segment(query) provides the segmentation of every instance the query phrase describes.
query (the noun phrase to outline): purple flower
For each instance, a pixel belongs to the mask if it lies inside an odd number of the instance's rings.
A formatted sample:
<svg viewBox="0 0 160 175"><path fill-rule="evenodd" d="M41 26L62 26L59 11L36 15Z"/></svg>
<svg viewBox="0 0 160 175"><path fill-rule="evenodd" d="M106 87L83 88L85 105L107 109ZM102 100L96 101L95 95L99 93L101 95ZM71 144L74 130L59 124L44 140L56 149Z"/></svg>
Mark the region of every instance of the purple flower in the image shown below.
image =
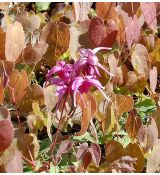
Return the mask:
<svg viewBox="0 0 160 175"><path fill-rule="evenodd" d="M112 48L103 47L99 47L92 50L90 49L84 49L80 48L79 51L80 55L80 59L74 64L74 69L76 73L82 72L83 74L88 75L96 76L100 76L100 74L98 68L98 67L105 71L108 74L112 76L113 76L108 70L101 65L96 54L99 50L109 50Z"/></svg>
<svg viewBox="0 0 160 175"><path fill-rule="evenodd" d="M82 76L76 77L73 81L71 88L72 92L73 92L74 104L75 106L76 102L76 95L77 93L81 94L89 92L89 89L92 87L96 87L99 91L100 89L101 93L105 96L105 98L109 100L109 99L105 94L103 91L104 88L98 80L93 76L89 76L91 75L83 77Z"/></svg>

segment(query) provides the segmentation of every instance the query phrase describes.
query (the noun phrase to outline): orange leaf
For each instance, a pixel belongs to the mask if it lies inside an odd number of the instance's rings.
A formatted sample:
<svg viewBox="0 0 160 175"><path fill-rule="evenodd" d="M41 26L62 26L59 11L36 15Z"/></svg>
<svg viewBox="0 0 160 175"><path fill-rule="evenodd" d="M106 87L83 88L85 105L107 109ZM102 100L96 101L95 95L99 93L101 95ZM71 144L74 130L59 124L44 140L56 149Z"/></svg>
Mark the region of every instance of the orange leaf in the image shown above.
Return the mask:
<svg viewBox="0 0 160 175"><path fill-rule="evenodd" d="M84 101L79 97L78 98L78 104L82 110L81 125L81 130L75 135L79 136L84 135L87 130L89 126L91 117L93 117L94 113L95 115L96 109L96 103L94 97L90 94L85 94L83 95Z"/></svg>
<svg viewBox="0 0 160 175"><path fill-rule="evenodd" d="M12 102L14 102L15 99L15 101L16 102L18 102L24 97L27 92L28 91L26 91L29 86L29 82L28 80L27 73L24 71L26 70L22 70L20 73L18 70L13 70L13 71L9 77L9 86L12 88L9 88L10 100ZM14 94L14 96L13 96L12 91ZM14 99L12 98L14 97L16 98Z"/></svg>
<svg viewBox="0 0 160 175"><path fill-rule="evenodd" d="M6 34L2 29L1 27L0 29L0 59L4 60L5 58L5 46Z"/></svg>
<svg viewBox="0 0 160 175"><path fill-rule="evenodd" d="M134 108L129 114L129 115L126 122L125 128L128 133L130 138L133 139L135 139L137 135L138 131L140 128L142 124L141 118L137 116L137 112Z"/></svg>
<svg viewBox="0 0 160 175"><path fill-rule="evenodd" d="M46 59L46 60L50 66L53 66L58 58L68 49L69 45L70 37L70 33L68 27L65 23L59 22L50 21L49 23L48 23L43 27L40 39L40 41L46 42L49 45L47 50L44 56Z"/></svg>

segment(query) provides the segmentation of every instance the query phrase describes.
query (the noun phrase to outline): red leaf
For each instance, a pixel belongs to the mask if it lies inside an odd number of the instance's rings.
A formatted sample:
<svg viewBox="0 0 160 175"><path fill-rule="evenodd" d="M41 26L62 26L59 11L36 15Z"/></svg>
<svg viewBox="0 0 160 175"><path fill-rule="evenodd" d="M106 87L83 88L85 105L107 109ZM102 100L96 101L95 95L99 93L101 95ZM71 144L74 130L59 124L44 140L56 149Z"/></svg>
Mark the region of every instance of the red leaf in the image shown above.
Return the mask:
<svg viewBox="0 0 160 175"><path fill-rule="evenodd" d="M83 159L83 163L84 169L87 169L88 165L90 164L92 160L92 156L90 152L86 152L88 153L84 153L86 154L84 155L82 161Z"/></svg>
<svg viewBox="0 0 160 175"><path fill-rule="evenodd" d="M13 140L14 136L14 128L11 121L10 121L6 119L2 120L0 122L0 152L2 152L10 146Z"/></svg>
<svg viewBox="0 0 160 175"><path fill-rule="evenodd" d="M101 150L99 145L95 143L92 143L90 148L89 149L90 152L92 156L92 159L95 165L98 167L101 159Z"/></svg>
<svg viewBox="0 0 160 175"><path fill-rule="evenodd" d="M59 148L57 152L57 155L60 156L65 153L66 153L72 148L73 144L73 142L71 141L66 141L62 142L62 143Z"/></svg>
<svg viewBox="0 0 160 175"><path fill-rule="evenodd" d="M88 144L86 143L84 143L80 145L78 149L77 154L76 153L77 160L81 160L86 152L88 151Z"/></svg>
<svg viewBox="0 0 160 175"><path fill-rule="evenodd" d="M113 44L116 38L118 31L117 25L116 25L115 21L111 20L108 20L107 24L105 25L103 20L101 18L97 17L96 18L92 18L90 21L89 28L89 34L92 41L95 46L111 47Z"/></svg>
<svg viewBox="0 0 160 175"><path fill-rule="evenodd" d="M142 11L144 15L145 20L148 25L148 27L155 31L157 31L157 24L156 13L157 15L156 10L156 6L154 2L142 2L140 3Z"/></svg>

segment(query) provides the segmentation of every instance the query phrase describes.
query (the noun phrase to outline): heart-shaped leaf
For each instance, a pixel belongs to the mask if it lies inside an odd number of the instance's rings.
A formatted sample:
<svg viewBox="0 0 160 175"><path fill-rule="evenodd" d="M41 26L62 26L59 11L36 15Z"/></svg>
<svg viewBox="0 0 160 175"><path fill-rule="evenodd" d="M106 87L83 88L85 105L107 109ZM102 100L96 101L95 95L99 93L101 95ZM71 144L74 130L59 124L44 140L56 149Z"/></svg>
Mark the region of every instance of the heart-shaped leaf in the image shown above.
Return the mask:
<svg viewBox="0 0 160 175"><path fill-rule="evenodd" d="M48 48L44 56L49 65L52 66L53 66L58 58L68 49L69 45L70 37L70 33L67 25L61 22L57 22L51 21L48 23L43 27L40 39L40 41L46 42L48 44Z"/></svg>
<svg viewBox="0 0 160 175"><path fill-rule="evenodd" d="M22 25L20 24L22 23L16 22L14 24L10 24L7 28L6 34L5 51L5 55L7 60L10 61L16 62L21 53L25 46L25 36Z"/></svg>
<svg viewBox="0 0 160 175"><path fill-rule="evenodd" d="M126 35L126 38L129 49L130 49L132 44L138 41L138 40L140 36L140 31L141 27L139 23L139 21L136 15L134 15L132 19L132 17L129 17L127 22L125 31Z"/></svg>
<svg viewBox="0 0 160 175"><path fill-rule="evenodd" d="M156 17L157 17L156 13L157 15L156 10L156 6L154 2L141 2L140 5L144 15L145 20L148 25L148 27L155 31L157 31L157 20Z"/></svg>
<svg viewBox="0 0 160 175"><path fill-rule="evenodd" d="M110 47L112 46L116 38L118 31L117 25L116 25L115 21L111 20L108 20L106 25L105 25L103 20L101 18L97 17L90 19L89 30L89 34L92 41L95 46Z"/></svg>
<svg viewBox="0 0 160 175"><path fill-rule="evenodd" d="M140 128L142 124L141 118L137 116L137 111L134 109L130 112L125 125L125 128L128 133L130 137L130 138L134 140L136 138L138 131Z"/></svg>
<svg viewBox="0 0 160 175"><path fill-rule="evenodd" d="M4 119L0 121L0 152L2 152L10 146L13 140L14 136L14 128L11 121L6 119Z"/></svg>

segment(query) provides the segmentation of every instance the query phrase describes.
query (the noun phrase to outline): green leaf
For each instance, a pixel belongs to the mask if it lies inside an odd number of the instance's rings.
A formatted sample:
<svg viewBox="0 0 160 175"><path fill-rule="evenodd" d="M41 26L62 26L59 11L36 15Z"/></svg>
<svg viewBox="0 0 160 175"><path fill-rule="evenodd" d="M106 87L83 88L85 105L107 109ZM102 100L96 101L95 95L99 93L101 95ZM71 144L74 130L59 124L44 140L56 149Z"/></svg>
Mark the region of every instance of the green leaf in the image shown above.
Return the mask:
<svg viewBox="0 0 160 175"><path fill-rule="evenodd" d="M36 11L39 12L45 10L47 10L48 9L51 2L37 2L35 3L36 7Z"/></svg>
<svg viewBox="0 0 160 175"><path fill-rule="evenodd" d="M95 137L93 137L87 132L81 136L75 136L74 135L73 140L78 141L88 141L94 143L97 141L93 138Z"/></svg>

